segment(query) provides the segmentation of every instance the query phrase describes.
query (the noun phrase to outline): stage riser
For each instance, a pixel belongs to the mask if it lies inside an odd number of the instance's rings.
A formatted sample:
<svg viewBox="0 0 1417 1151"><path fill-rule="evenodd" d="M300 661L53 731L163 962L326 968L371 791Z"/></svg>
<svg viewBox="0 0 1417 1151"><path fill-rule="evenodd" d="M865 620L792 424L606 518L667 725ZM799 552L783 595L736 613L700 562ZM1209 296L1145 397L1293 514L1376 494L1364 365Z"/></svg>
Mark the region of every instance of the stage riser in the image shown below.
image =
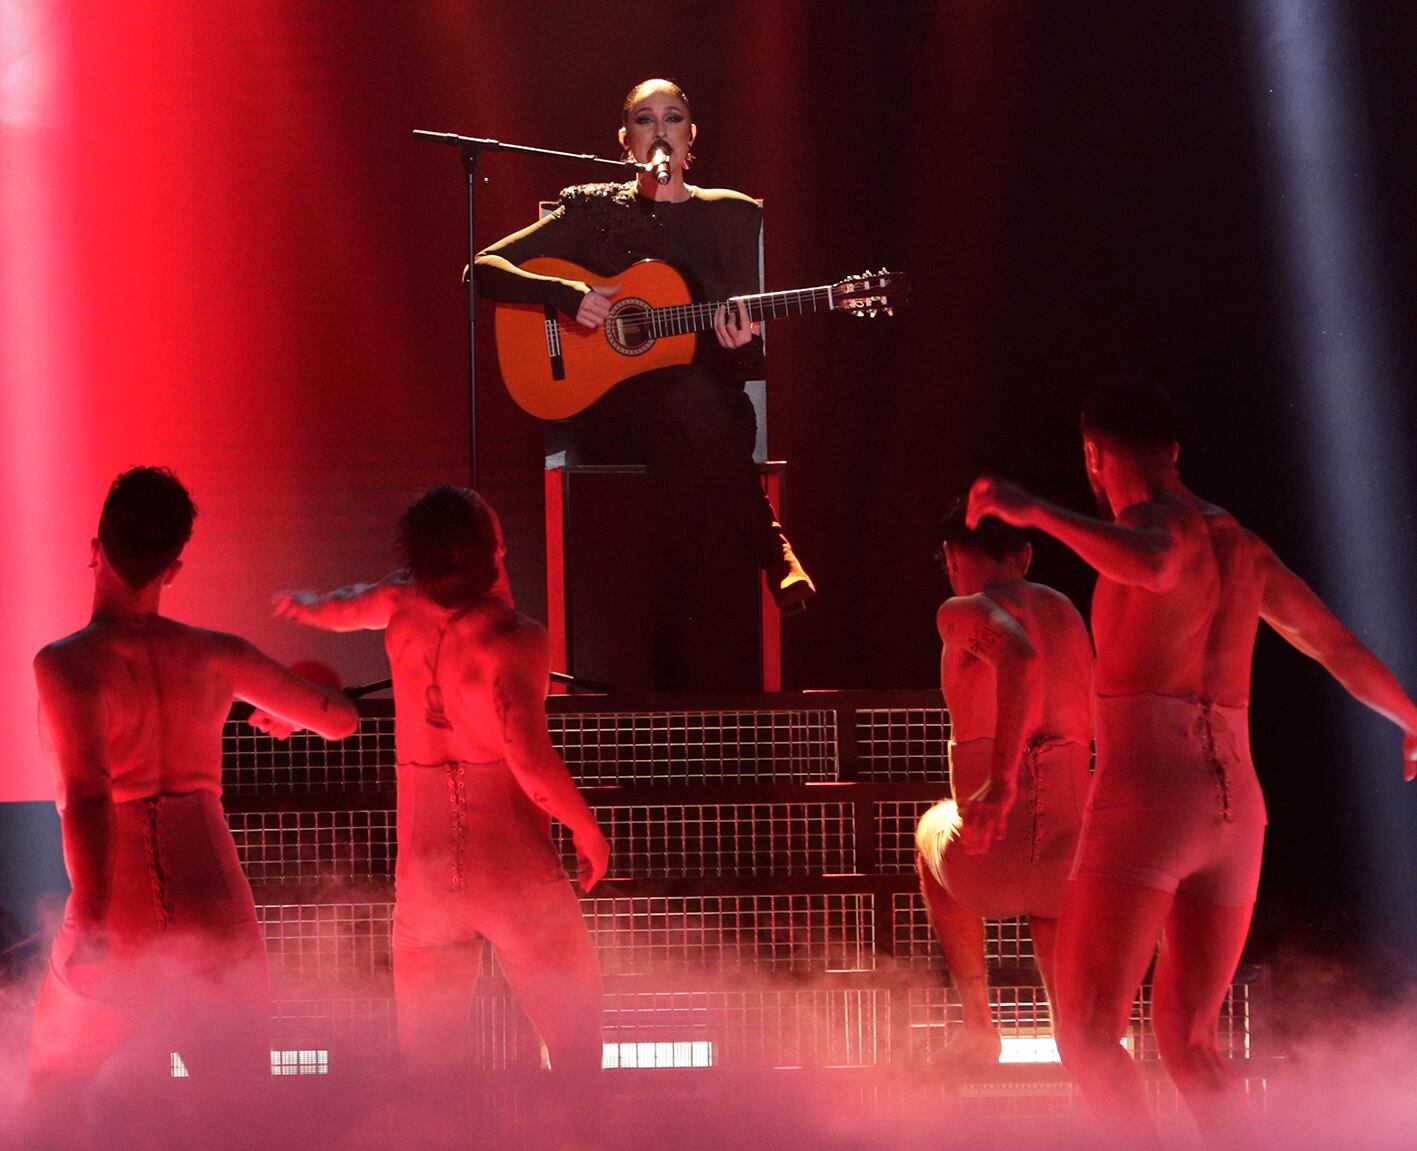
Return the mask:
<svg viewBox="0 0 1417 1151"><path fill-rule="evenodd" d="M919 814L947 792L948 716L933 692L855 692L682 701L553 698L551 733L614 845L609 879L581 902L606 978L605 1043L675 1045L720 1068L883 1066L924 1062L940 1050L963 1021L916 884L913 833ZM396 838L395 752L390 704L364 703L360 732L337 745L303 735L282 746L235 721L226 728L224 774L229 819L267 936L275 994L272 1042L281 1049L344 1051L347 1058L392 1058L391 935ZM1035 968L1027 923L1013 918L985 925L995 1015L1007 1040L1049 1039L1052 1025ZM508 992L493 950L487 948L464 1052L449 1056L479 1069L530 1068L540 1059L535 1033ZM1230 991L1221 1023L1222 1051L1237 1061L1254 1055L1256 973L1250 972ZM1127 1044L1142 1061L1156 1059L1146 988L1135 1008ZM558 825L554 832L569 870L575 866L570 839Z"/></svg>
<svg viewBox="0 0 1417 1151"><path fill-rule="evenodd" d="M757 698L758 705L647 709L595 697L592 711L585 697L554 697L548 701L550 736L579 784L590 787L626 785L678 788L693 785L869 782L929 784L936 795L948 792L949 716L933 692L909 691L827 693ZM224 738L224 791L229 795L376 792L394 787L396 758L390 702L363 701L360 731L345 741L330 743L304 732L279 742L239 722L228 723Z"/></svg>
<svg viewBox="0 0 1417 1151"><path fill-rule="evenodd" d="M606 991L603 1040L607 1044L698 1044L717 1068L764 1069L788 1066L831 1067L923 1064L941 1052L962 1022L962 1008L954 990L942 987L847 987L827 988ZM330 1051L332 1061L394 1058L392 999L386 994L336 999L278 999L272 1009L272 1043L278 1049ZM498 982L475 996L465 1052L451 1056L480 1071L535 1067L540 1056L533 1029L503 984ZM991 1002L1004 1041L1052 1039L1051 1017L1040 988L1030 986L991 988ZM1228 993L1220 1015L1219 1044L1223 1056L1242 1064L1254 1057L1252 987L1237 983ZM1140 1062L1158 1062L1148 987L1134 1006L1125 1044Z"/></svg>
<svg viewBox="0 0 1417 1151"><path fill-rule="evenodd" d="M877 899L868 894L730 895L672 897L582 898L581 906L607 975L697 972L800 974L852 971L944 971L945 964L918 893L889 897L894 933L894 954L876 946ZM257 888L274 978L292 983L323 983L381 975L388 971L393 904L391 887L383 900L312 903L274 903L279 891ZM986 920L986 959L991 967L1022 967L1034 961L1026 919Z"/></svg>

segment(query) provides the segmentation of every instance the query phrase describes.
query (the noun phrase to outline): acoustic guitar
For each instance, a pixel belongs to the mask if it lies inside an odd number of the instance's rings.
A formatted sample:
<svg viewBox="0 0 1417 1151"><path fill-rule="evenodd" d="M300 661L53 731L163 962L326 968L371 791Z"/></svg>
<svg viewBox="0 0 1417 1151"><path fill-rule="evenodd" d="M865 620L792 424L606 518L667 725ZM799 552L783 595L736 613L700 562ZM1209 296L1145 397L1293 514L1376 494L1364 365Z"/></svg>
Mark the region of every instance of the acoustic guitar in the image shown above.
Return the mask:
<svg viewBox="0 0 1417 1151"><path fill-rule="evenodd" d="M499 362L505 384L514 401L529 414L547 420L565 419L582 411L624 379L649 371L693 361L697 333L711 329L717 308L743 300L751 321L838 310L861 318L890 314L905 301L909 285L904 276L884 270L848 277L832 285L735 297L732 301L694 302L680 273L662 261L642 260L615 277L599 277L568 261L542 257L525 262L524 271L603 286L618 283L622 286L602 327L587 330L548 306L500 303L495 307L494 328Z"/></svg>

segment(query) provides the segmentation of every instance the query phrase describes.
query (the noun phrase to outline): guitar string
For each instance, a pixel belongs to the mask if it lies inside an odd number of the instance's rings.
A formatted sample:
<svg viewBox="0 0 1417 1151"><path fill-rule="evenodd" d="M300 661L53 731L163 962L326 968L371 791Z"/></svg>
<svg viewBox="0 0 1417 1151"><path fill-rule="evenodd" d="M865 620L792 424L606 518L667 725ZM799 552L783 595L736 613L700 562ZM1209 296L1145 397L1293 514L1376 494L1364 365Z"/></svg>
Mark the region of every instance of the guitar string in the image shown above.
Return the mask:
<svg viewBox="0 0 1417 1151"><path fill-rule="evenodd" d="M717 301L653 307L641 312L621 312L616 317L617 324L636 317L647 317L650 334L655 337L689 333L707 326L720 307L729 301ZM752 320L778 318L780 305L784 316L805 311L807 302L815 313L820 303L833 308L833 295L837 285L825 285L806 289L787 290L742 297Z"/></svg>
<svg viewBox="0 0 1417 1151"><path fill-rule="evenodd" d="M775 318L779 315L778 306L783 307L782 316L805 310L804 302L810 302L812 311L817 311L819 302L830 306L832 285L813 288L766 293L745 298L751 319ZM694 325L710 323L715 313L727 301L694 303L653 308L639 315L648 315L651 333L656 336L679 334L694 330Z"/></svg>

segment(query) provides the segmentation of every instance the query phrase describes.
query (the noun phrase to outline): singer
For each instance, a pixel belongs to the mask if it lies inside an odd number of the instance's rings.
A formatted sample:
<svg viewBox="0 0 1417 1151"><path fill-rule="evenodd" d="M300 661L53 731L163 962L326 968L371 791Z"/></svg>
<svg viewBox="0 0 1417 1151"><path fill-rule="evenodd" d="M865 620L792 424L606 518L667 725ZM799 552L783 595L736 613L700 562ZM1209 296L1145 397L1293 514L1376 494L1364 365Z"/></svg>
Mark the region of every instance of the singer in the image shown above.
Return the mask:
<svg viewBox="0 0 1417 1151"><path fill-rule="evenodd" d="M753 595L741 572L760 566L783 613L800 612L815 592L760 487L752 459L757 424L743 385L762 371L763 342L741 306L735 314L721 307L692 364L643 373L621 383L574 421L575 449L584 463L641 463L648 467L652 547L653 686L660 689L746 689L758 687ZM588 329L603 325L617 288L593 288L585 283L527 273L519 265L539 256L560 257L611 278L642 258L662 259L681 272L697 300L716 300L757 291L762 210L755 200L733 190L699 188L685 182L698 132L684 90L668 79L648 79L626 96L618 139L627 156L645 167L633 183L584 185L563 190L556 210L537 224L494 243L477 256L477 284L482 294L496 300L553 306Z"/></svg>

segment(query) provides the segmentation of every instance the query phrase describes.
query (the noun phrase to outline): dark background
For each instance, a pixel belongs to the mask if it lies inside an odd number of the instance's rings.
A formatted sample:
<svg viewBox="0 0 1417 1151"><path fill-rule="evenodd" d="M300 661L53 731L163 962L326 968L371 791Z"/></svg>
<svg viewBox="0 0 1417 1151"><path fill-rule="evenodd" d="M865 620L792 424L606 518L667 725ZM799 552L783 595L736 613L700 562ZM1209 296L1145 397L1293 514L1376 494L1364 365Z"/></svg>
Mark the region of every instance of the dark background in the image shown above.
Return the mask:
<svg viewBox="0 0 1417 1151"><path fill-rule="evenodd" d="M736 188L765 199L768 287L799 287L885 264L913 275L912 306L891 321L806 318L772 325L769 363L771 455L789 460L785 519L821 593L787 637L788 687L896 687L935 683L934 607L947 591L933 558L939 512L983 470L1014 477L1071 506L1089 507L1075 418L1090 379L1119 368L1155 375L1171 386L1192 417L1182 471L1199 491L1237 512L1328 598L1325 554L1376 538L1411 547L1410 502L1388 498L1364 525L1323 522L1314 493L1349 482L1373 460L1320 466L1314 447L1325 434L1298 399L1305 344L1296 326L1285 220L1295 193L1274 146L1275 96L1262 71L1268 12L1283 7L1349 84L1347 109L1327 129L1345 209L1365 215L1371 330L1386 336L1377 358L1398 386L1388 420L1407 444L1417 426L1410 391L1414 170L1410 109L1417 105L1413 15L1394 4L763 2L350 4L304 0L211 17L165 5L133 5L171 41L213 43L151 99L151 114L230 73L279 71L287 81L278 101L256 80L229 86L228 122L263 141L262 181L236 198L252 237L309 288L283 302L326 348L392 328L380 371L403 380L437 425L466 421L465 329L457 279L466 253L463 177L454 152L409 140L416 127L613 156L623 94L645 76L669 75L685 87L700 127L696 182ZM1412 882L1417 796L1401 786L1398 734L1353 703L1319 670L1267 634L1257 652L1253 740L1273 819L1252 952L1359 953L1394 972L1417 942ZM481 485L505 515L515 585L528 612L542 614L541 428L501 393L486 324L479 389ZM561 163L489 155L479 196L479 245L532 221L537 201L597 173ZM1408 570L1381 573L1394 616L1361 637L1416 686ZM1087 605L1092 577L1072 556L1041 542L1034 573ZM152 71L143 43L131 36L125 59L106 58L86 14L75 17L87 53L132 86ZM316 268L304 233L334 219L372 240ZM340 396L341 372L331 369L308 386ZM380 470L378 437L361 446L370 475ZM282 156L300 157L300 176L285 177ZM1400 834L1376 838L1379 812ZM256 226L277 205L280 230ZM368 532L387 532L383 505ZM326 294L330 280L363 286Z"/></svg>

